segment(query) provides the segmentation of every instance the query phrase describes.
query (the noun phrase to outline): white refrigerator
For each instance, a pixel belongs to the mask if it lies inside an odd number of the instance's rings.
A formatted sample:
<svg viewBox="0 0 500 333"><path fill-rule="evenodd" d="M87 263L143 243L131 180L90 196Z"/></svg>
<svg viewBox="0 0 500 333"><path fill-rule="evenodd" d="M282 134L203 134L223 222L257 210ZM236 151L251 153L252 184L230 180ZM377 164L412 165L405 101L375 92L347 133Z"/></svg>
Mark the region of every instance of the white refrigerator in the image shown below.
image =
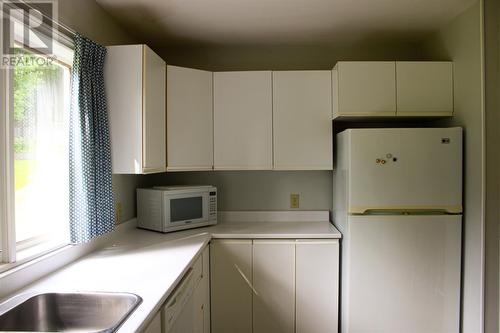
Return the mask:
<svg viewBox="0 0 500 333"><path fill-rule="evenodd" d="M462 205L462 128L399 128L395 129L348 129L337 135L336 150L336 167L334 173L334 222L343 235L341 247L341 290L340 325L342 333L424 333L459 332L460 312L461 243Z"/></svg>

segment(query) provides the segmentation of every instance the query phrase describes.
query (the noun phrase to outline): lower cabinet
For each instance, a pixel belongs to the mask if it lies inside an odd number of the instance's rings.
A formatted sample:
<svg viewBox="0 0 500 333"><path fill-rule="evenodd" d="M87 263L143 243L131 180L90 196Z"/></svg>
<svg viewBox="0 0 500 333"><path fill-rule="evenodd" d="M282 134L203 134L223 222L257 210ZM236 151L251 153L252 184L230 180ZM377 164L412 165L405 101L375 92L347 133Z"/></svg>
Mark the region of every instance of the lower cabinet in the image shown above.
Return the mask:
<svg viewBox="0 0 500 333"><path fill-rule="evenodd" d="M297 240L295 249L296 251L296 293L295 297L296 303L296 333L325 332L337 332L338 328L339 298L338 300L339 277L339 242L336 240Z"/></svg>
<svg viewBox="0 0 500 333"><path fill-rule="evenodd" d="M212 332L223 333L252 333L252 240L212 240L210 247L211 298Z"/></svg>
<svg viewBox="0 0 500 333"><path fill-rule="evenodd" d="M214 240L211 244L211 267L212 333L241 332L268 333L268 332L327 333L338 331L339 244L338 240L323 239L325 240Z"/></svg>
<svg viewBox="0 0 500 333"><path fill-rule="evenodd" d="M253 284L255 291L253 298L253 332L294 333L295 304L295 242L286 240L255 240L253 243Z"/></svg>

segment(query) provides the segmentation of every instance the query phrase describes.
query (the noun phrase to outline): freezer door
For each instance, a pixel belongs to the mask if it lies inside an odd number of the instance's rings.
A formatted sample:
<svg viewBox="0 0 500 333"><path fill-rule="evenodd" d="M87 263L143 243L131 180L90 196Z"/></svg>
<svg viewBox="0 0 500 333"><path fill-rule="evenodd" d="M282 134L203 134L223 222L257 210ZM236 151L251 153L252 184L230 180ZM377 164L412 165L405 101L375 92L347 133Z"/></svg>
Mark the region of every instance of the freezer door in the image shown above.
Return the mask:
<svg viewBox="0 0 500 333"><path fill-rule="evenodd" d="M342 278L341 333L369 332L386 333L416 333L431 332L436 333L459 332L460 295L461 239L461 216L441 215L443 216L349 216L349 230L344 236L342 246Z"/></svg>
<svg viewBox="0 0 500 333"><path fill-rule="evenodd" d="M452 213L460 213L462 209L462 128L427 128L425 129L362 129L348 130L340 135L347 135L348 150L346 167L348 176L349 196L348 201L349 213L364 213L369 210L442 210Z"/></svg>

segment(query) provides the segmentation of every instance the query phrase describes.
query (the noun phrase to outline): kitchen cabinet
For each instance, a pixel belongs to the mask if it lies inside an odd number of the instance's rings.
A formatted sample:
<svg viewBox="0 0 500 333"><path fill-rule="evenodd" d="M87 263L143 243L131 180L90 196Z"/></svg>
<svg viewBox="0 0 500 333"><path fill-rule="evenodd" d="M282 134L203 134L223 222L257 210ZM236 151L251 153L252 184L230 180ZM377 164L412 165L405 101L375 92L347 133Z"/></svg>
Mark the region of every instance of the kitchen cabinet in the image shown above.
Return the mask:
<svg viewBox="0 0 500 333"><path fill-rule="evenodd" d="M162 333L161 318L161 313L157 313L148 326L143 332L144 333Z"/></svg>
<svg viewBox="0 0 500 333"><path fill-rule="evenodd" d="M332 170L332 125L331 120L332 98L332 82L331 71L274 71L273 76L273 131L274 153L274 170Z"/></svg>
<svg viewBox="0 0 500 333"><path fill-rule="evenodd" d="M254 240L253 245L253 284L255 289L255 293L253 299L253 332L293 333L295 329L294 327L295 309L295 242L292 240Z"/></svg>
<svg viewBox="0 0 500 333"><path fill-rule="evenodd" d="M252 240L213 240L210 246L211 300L211 305L212 333L252 333Z"/></svg>
<svg viewBox="0 0 500 333"><path fill-rule="evenodd" d="M211 265L212 333L241 332L295 332L299 333L310 332L338 332L339 245L339 241L335 239L325 239L303 240L299 239L277 240L216 240L211 243Z"/></svg>
<svg viewBox="0 0 500 333"><path fill-rule="evenodd" d="M356 62L342 61L337 63L332 72L332 78L333 118L370 117L440 117L453 115L453 62L419 61L390 61Z"/></svg>
<svg viewBox="0 0 500 333"><path fill-rule="evenodd" d="M297 240L296 249L296 333L321 332L336 332L338 328L339 298L338 299L339 277L339 244L338 240Z"/></svg>
<svg viewBox="0 0 500 333"><path fill-rule="evenodd" d="M333 118L341 117L364 116L396 116L396 67L394 61L353 61L341 61L336 64L332 72L333 106Z"/></svg>
<svg viewBox="0 0 500 333"><path fill-rule="evenodd" d="M146 45L120 45L107 47L105 70L106 93L110 128L113 173L126 174L142 174L166 171L166 144L165 79L166 65L164 61Z"/></svg>
<svg viewBox="0 0 500 333"><path fill-rule="evenodd" d="M396 62L397 103L397 116L451 116L453 112L453 67L452 62L412 61L406 62Z"/></svg>
<svg viewBox="0 0 500 333"><path fill-rule="evenodd" d="M167 65L167 171L185 171L212 170L213 166L213 107L212 72Z"/></svg>
<svg viewBox="0 0 500 333"><path fill-rule="evenodd" d="M213 74L214 104L214 170L272 170L272 79L270 71L245 71L243 72L217 72Z"/></svg>

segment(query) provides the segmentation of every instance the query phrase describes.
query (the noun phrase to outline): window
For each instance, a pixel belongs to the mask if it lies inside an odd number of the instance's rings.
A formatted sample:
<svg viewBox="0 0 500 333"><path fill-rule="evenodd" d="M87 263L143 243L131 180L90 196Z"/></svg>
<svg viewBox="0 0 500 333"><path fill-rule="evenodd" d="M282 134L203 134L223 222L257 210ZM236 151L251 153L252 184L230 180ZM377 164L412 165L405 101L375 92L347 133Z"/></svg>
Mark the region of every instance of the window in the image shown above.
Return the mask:
<svg viewBox="0 0 500 333"><path fill-rule="evenodd" d="M39 61L32 61L35 55L28 49L19 46L16 64L9 70L2 69L2 92L6 113L3 117L2 130L6 131L1 141L0 153L3 152L4 164L0 163L3 179L0 183L0 198L5 206L5 212L0 218L2 262L24 261L69 243L69 126L70 104L70 76L72 56L72 50L55 41L54 54L57 60L36 54Z"/></svg>

